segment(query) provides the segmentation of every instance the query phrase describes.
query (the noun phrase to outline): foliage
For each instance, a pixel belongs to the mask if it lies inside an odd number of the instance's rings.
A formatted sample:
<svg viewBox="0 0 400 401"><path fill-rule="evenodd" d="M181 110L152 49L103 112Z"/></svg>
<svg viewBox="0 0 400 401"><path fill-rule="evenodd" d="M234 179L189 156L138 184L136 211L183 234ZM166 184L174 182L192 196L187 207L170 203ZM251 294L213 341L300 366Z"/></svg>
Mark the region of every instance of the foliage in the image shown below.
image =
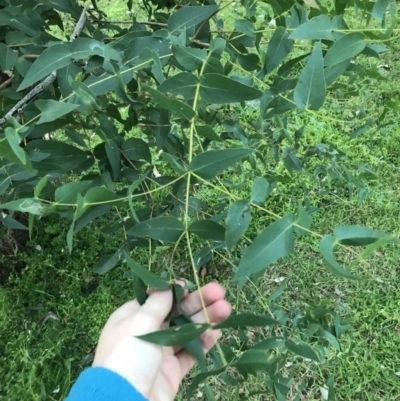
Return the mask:
<svg viewBox="0 0 400 401"><path fill-rule="evenodd" d="M351 192L355 187L361 200L366 197L365 180L369 172L366 167L360 180L353 176L342 162L346 156L328 142L309 145L303 141L302 115L335 119L351 131L350 140L370 130L385 130L387 113L399 107L391 98L374 117L360 104L334 118L324 114L333 98L344 98L350 103L363 89L363 81L382 79L376 71L367 69L358 61L384 52L395 27L395 4L379 0L374 3L336 1L332 7L312 1L268 1L264 5L243 0L244 16L234 21L232 31L225 29L221 13L227 5L195 3L143 2L149 21L139 22L134 18L126 29L107 21L94 0L92 8L80 8L75 0L53 2L9 0L0 13L2 68L10 78L2 86L3 117L0 138L1 165L0 174L1 208L10 212L2 221L10 230L17 227L13 212L29 213L29 234L38 220L55 213L71 221L66 240L71 253L77 233L98 218L117 210L118 217L104 229L110 234L122 230L126 239L112 254L102 255L94 269L102 275L125 259L130 268L125 276L133 281L136 294L144 301L148 285L163 288L173 284L175 253L187 248L195 284L199 286L199 269L217 255L231 265L235 281L240 288L263 275L271 264L291 253L304 235L320 236L320 252L328 269L342 278L361 278L349 270L384 244L398 242L394 237L362 226L331 227L334 235L321 236L311 230L313 209L308 202L306 184L300 177L304 169L314 168L316 180L328 179L333 186L343 178ZM284 311L273 303L284 289L285 283L270 300L270 316L235 314L220 327L239 330L241 340L235 353L221 348L210 356L214 367L195 378L191 390L201 381L217 373L232 386L260 370L268 372L270 379L267 385L279 400L284 398L291 380L280 373L289 352L318 362L329 346L340 352L338 340L343 329L337 314L329 309L304 315L298 310ZM296 184L305 194L304 203L282 217L263 206L276 187ZM188 343L209 327L174 318L177 327L151 335L151 341L166 344ZM129 257L133 249L147 248L150 270L155 248L170 247L170 259L161 278ZM274 218L254 239L245 234L258 210ZM375 20L375 28L348 27L345 16L354 10L365 12L365 25ZM335 247L352 247L354 258L346 269L334 253ZM242 326L263 326L257 343L249 342ZM209 204L199 190L208 187L222 194L217 203ZM233 191L238 183L252 182L248 197L237 197ZM255 17L259 7L267 14L261 25ZM299 328L299 338L292 338L286 327ZM258 111L243 118L242 110L255 106ZM269 174L273 167L282 165L281 174ZM229 370L235 369L241 378L230 377ZM65 22L74 21L73 33ZM318 355L309 343L318 344ZM45 136L55 131L55 140Z"/></svg>

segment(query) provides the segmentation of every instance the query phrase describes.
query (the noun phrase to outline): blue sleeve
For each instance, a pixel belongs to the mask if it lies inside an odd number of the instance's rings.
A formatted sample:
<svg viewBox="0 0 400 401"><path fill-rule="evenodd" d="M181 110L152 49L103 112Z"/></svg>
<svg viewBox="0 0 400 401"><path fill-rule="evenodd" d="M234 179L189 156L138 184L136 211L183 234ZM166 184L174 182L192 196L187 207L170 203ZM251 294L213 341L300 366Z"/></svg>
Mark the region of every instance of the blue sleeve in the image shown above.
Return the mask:
<svg viewBox="0 0 400 401"><path fill-rule="evenodd" d="M65 401L147 401L126 379L109 369L98 367L93 368L89 368L82 372L73 386L68 397Z"/></svg>

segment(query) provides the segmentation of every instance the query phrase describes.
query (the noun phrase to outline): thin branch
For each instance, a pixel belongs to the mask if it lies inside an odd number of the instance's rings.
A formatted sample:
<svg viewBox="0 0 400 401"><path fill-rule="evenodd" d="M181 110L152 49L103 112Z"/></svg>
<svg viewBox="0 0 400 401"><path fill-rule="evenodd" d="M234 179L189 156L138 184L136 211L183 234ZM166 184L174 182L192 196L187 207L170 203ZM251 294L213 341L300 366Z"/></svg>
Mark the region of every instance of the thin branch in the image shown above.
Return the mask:
<svg viewBox="0 0 400 401"><path fill-rule="evenodd" d="M56 77L56 71L53 71L47 78L33 89L22 99L0 120L0 125L2 125L11 117L15 114L20 112L27 106L30 101L45 90L49 86L53 83Z"/></svg>
<svg viewBox="0 0 400 401"><path fill-rule="evenodd" d="M210 44L208 43L202 42L196 39L192 39L192 41L191 39L192 43L194 43L198 45L206 47L210 47Z"/></svg>
<svg viewBox="0 0 400 401"><path fill-rule="evenodd" d="M70 38L70 42L72 42L79 36L83 29L85 25L87 18L87 13L88 7L84 7L80 17Z"/></svg>
<svg viewBox="0 0 400 401"><path fill-rule="evenodd" d="M121 20L122 21L116 20L110 20L112 21L107 20L93 19L92 22L97 23L102 23L107 24L105 23L112 24L133 24L133 21ZM153 26L155 26L165 28L168 26L166 23L162 23L150 21L141 21L143 22L137 21L138 24Z"/></svg>
<svg viewBox="0 0 400 401"><path fill-rule="evenodd" d="M53 71L50 75L34 88L17 103L4 117L0 119L0 125L5 124L7 120L13 116L14 114L19 113L30 103L30 101L43 92L55 81L57 75L57 71ZM85 25L86 21L86 17L87 7L84 7L81 15L70 38L70 42L74 41L78 37L82 31Z"/></svg>
<svg viewBox="0 0 400 401"><path fill-rule="evenodd" d="M25 59L35 59L39 58L39 55L31 54L28 54L20 56Z"/></svg>
<svg viewBox="0 0 400 401"><path fill-rule="evenodd" d="M10 78L3 82L0 86L0 90L3 90L12 84L13 77L10 77Z"/></svg>

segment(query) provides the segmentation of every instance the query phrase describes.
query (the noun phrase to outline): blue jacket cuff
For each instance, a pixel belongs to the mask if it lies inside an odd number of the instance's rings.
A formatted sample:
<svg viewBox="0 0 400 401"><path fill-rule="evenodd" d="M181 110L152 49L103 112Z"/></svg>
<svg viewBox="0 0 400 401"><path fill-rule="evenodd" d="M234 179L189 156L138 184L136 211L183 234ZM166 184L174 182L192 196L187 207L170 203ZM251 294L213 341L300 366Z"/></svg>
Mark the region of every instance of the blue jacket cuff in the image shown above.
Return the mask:
<svg viewBox="0 0 400 401"><path fill-rule="evenodd" d="M89 368L81 373L71 390L69 395L65 401L141 401L147 401L126 379L114 372L108 369L100 367L96 367L92 368Z"/></svg>

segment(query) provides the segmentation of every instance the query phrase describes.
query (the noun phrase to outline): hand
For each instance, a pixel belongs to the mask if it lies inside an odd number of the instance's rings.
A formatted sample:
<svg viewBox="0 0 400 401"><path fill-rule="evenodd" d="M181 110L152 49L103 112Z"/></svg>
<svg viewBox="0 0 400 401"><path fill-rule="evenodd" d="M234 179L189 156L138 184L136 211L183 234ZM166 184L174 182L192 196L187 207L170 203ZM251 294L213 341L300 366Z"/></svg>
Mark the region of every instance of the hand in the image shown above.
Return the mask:
<svg viewBox="0 0 400 401"><path fill-rule="evenodd" d="M136 301L128 302L115 311L110 317L102 331L94 360L93 365L110 369L127 379L144 397L151 401L171 401L175 398L181 381L194 365L195 361L189 353L181 348L163 347L137 339L136 337L165 328L164 320L171 310L173 302L172 290L152 292L143 306ZM213 325L230 316L231 306L224 298L226 292L218 283L209 283L201 289L208 316ZM197 323L205 323L206 319L202 308L199 291L188 294L186 293L180 304L181 309ZM214 346L221 334L219 330L208 330L200 336L206 353Z"/></svg>

